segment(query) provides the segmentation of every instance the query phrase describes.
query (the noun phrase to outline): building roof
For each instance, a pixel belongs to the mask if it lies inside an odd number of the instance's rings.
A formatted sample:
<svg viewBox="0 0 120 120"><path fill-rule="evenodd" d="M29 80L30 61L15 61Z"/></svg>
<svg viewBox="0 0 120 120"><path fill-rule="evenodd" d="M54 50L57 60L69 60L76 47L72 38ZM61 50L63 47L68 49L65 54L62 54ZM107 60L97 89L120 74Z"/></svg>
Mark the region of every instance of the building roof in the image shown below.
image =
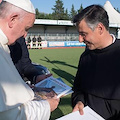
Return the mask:
<svg viewBox="0 0 120 120"><path fill-rule="evenodd" d="M60 25L73 26L73 23L69 20L55 20L41 19L36 19L34 24L48 25Z"/></svg>
<svg viewBox="0 0 120 120"><path fill-rule="evenodd" d="M109 1L106 1L105 5L104 3L104 8L107 12L109 17L109 24L110 22L109 26L112 27L120 27L120 13L115 10Z"/></svg>

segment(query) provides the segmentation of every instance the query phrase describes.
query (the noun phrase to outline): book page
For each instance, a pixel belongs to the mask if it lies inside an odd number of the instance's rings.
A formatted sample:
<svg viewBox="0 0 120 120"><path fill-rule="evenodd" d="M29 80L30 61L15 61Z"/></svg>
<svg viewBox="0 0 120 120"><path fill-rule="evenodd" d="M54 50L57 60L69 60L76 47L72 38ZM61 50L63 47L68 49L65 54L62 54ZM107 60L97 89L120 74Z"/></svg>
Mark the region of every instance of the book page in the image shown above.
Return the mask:
<svg viewBox="0 0 120 120"><path fill-rule="evenodd" d="M46 98L51 96L52 98L54 95L55 94L56 94L58 98L65 95L72 93L71 87L67 85L63 82L60 80L59 79L61 78L57 79L53 77L51 76L49 77L44 80L40 82L35 85L35 91L38 91L36 93L40 94L38 95L43 95L42 98L45 99L43 98L48 99Z"/></svg>
<svg viewBox="0 0 120 120"><path fill-rule="evenodd" d="M90 108L91 107L86 106L84 109L84 115L80 115L79 111L73 112L60 118L56 119L57 120L106 120L103 118Z"/></svg>

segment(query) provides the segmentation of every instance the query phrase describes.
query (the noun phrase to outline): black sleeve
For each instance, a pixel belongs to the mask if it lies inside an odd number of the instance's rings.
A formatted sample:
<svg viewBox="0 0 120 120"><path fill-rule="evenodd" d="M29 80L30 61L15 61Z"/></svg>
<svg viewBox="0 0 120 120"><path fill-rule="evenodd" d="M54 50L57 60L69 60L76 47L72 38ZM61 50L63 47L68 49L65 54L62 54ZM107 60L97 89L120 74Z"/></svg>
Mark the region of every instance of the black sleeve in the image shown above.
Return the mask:
<svg viewBox="0 0 120 120"><path fill-rule="evenodd" d="M33 81L33 77L39 75L38 71L37 70L32 63L29 57L29 53L26 45L25 40L24 38L19 38L21 39L18 39L14 45L10 46L11 56L14 63L17 69L21 76L24 76L28 78L31 82Z"/></svg>
<svg viewBox="0 0 120 120"><path fill-rule="evenodd" d="M81 91L75 91L72 95L71 99L72 97L71 102L72 100L72 107L74 108L78 101L81 101L84 105L85 107L86 105L84 95L85 94Z"/></svg>
<svg viewBox="0 0 120 120"><path fill-rule="evenodd" d="M85 99L85 93L81 90L80 85L80 60L79 62L78 69L74 82L73 87L73 91L74 91L71 98L72 104L73 109L75 105L76 105L78 101L80 101L85 105L86 104Z"/></svg>
<svg viewBox="0 0 120 120"><path fill-rule="evenodd" d="M39 74L37 70L32 63L29 57L29 53L25 42L25 38L24 41L23 40L21 45L22 51L22 59L21 57L22 68L24 76L28 78L28 79L32 81L34 76L40 75Z"/></svg>

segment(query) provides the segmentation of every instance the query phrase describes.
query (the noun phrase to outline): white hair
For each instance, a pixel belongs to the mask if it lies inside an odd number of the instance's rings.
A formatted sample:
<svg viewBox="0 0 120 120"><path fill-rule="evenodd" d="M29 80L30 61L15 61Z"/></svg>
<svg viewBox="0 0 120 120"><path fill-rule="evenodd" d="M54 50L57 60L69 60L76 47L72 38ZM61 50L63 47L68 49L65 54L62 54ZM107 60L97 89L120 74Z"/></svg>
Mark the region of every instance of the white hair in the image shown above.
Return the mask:
<svg viewBox="0 0 120 120"><path fill-rule="evenodd" d="M93 24L89 22L86 22L86 24L87 24L89 28L91 28L92 31L94 31L99 22L96 22Z"/></svg>
<svg viewBox="0 0 120 120"><path fill-rule="evenodd" d="M24 15L28 13L27 12L23 10L22 9L15 6L7 2L3 1L4 2L0 3L0 17L1 19L5 18L10 15L14 13L17 13L19 15L19 19L22 20L23 16L26 16Z"/></svg>

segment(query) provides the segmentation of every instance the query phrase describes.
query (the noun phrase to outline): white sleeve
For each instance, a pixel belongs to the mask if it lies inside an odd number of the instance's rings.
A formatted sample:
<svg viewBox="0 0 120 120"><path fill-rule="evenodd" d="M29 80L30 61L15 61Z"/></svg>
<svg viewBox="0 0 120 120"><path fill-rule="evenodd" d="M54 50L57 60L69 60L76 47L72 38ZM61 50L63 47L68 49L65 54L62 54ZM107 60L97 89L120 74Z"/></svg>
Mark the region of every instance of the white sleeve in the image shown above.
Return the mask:
<svg viewBox="0 0 120 120"><path fill-rule="evenodd" d="M27 119L28 120L49 120L50 116L50 106L47 100L41 100L39 101L30 101L25 104L24 103L25 112Z"/></svg>

